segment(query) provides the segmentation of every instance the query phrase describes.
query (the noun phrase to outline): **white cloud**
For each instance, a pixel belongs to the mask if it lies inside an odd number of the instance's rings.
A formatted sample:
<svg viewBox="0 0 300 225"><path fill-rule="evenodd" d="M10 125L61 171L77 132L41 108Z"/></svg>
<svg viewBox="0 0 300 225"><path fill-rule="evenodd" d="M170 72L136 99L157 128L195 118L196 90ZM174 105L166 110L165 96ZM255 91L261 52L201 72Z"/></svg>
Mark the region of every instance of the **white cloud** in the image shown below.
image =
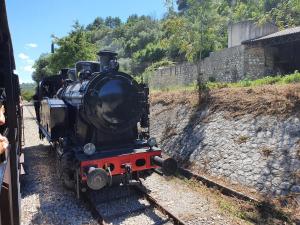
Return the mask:
<svg viewBox="0 0 300 225"><path fill-rule="evenodd" d="M27 65L27 66L22 67L22 70L26 72L30 72L30 73L34 72L34 70L31 65Z"/></svg>
<svg viewBox="0 0 300 225"><path fill-rule="evenodd" d="M39 46L35 43L29 43L25 45L28 47L33 48L37 48Z"/></svg>
<svg viewBox="0 0 300 225"><path fill-rule="evenodd" d="M34 64L34 60L30 59L27 59L26 61L29 65L33 65Z"/></svg>
<svg viewBox="0 0 300 225"><path fill-rule="evenodd" d="M25 60L29 59L29 56L24 53L20 53L19 55L18 53L18 57L23 60Z"/></svg>

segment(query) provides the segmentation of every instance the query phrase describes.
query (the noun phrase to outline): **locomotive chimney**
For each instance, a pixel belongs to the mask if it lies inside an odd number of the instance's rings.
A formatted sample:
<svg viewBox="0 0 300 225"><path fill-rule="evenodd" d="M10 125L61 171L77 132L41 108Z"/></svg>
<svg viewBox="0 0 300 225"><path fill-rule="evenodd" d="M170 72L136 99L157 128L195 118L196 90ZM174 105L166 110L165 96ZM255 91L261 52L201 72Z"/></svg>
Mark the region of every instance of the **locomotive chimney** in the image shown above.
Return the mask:
<svg viewBox="0 0 300 225"><path fill-rule="evenodd" d="M117 55L119 55L115 52L107 50L100 50L97 55L99 56L100 66L100 72L116 71L119 69L119 65L117 61Z"/></svg>

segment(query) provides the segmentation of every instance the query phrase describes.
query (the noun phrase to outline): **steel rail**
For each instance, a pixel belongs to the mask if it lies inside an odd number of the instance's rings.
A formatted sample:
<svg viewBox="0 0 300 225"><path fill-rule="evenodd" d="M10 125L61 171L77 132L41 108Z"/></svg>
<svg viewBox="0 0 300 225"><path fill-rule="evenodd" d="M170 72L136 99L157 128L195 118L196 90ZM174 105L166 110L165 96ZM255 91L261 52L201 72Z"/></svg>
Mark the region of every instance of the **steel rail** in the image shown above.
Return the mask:
<svg viewBox="0 0 300 225"><path fill-rule="evenodd" d="M136 190L142 194L147 200L152 205L162 213L170 218L174 224L175 225L186 225L186 223L184 222L178 217L172 213L167 209L164 207L148 193L146 188L140 185L137 185L132 187L136 188L134 189Z"/></svg>
<svg viewBox="0 0 300 225"><path fill-rule="evenodd" d="M113 219L114 218L122 217L135 212L144 211L150 207L155 208L163 214L169 218L167 220L163 220L162 223L163 224L167 222L171 222L175 225L186 225L186 223L184 222L179 218L164 207L148 193L146 188L142 186L137 184L132 186L135 191L143 198L144 198L150 203L149 207L141 208L137 209L136 211L125 213L113 215ZM88 207L92 214L92 215L97 222L101 225L106 225L111 224L105 220L110 220L112 216L108 216L108 218L105 218L97 209L97 205L94 204L92 200L87 193L81 193L82 201L83 199L86 204L87 202ZM107 200L108 203L111 200Z"/></svg>
<svg viewBox="0 0 300 225"><path fill-rule="evenodd" d="M206 186L209 188L214 188L218 190L223 194L231 197L235 197L236 198L244 201L248 201L253 202L259 204L260 202L259 200L253 197L249 196L245 194L230 188L216 182L206 177L196 174L189 170L181 168L178 168L178 173L184 177L188 179L194 179L201 182Z"/></svg>

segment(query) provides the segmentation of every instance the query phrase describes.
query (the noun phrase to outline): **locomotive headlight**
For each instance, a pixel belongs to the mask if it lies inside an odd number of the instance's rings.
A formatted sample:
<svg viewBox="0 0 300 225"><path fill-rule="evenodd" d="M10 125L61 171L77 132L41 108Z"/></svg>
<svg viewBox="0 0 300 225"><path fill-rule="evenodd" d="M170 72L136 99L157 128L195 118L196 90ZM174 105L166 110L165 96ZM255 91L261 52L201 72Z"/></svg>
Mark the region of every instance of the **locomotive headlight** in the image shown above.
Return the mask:
<svg viewBox="0 0 300 225"><path fill-rule="evenodd" d="M152 138L149 138L147 142L150 147L152 147L156 145L157 143L155 138L154 137L150 137Z"/></svg>
<svg viewBox="0 0 300 225"><path fill-rule="evenodd" d="M83 150L86 155L93 155L95 153L96 149L95 145L92 143L88 143L84 145Z"/></svg>

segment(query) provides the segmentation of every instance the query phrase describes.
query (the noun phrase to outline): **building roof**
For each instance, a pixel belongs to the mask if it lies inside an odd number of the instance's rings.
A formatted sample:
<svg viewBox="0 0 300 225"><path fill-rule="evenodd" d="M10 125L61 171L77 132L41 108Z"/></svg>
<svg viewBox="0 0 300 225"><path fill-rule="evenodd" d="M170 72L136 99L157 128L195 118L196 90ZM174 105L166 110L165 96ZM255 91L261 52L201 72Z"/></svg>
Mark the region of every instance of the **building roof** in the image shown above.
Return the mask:
<svg viewBox="0 0 300 225"><path fill-rule="evenodd" d="M250 43L262 41L275 38L287 36L295 34L300 34L300 26L296 27L295 27L282 30L265 36L258 38L250 40L245 41L244 43Z"/></svg>

